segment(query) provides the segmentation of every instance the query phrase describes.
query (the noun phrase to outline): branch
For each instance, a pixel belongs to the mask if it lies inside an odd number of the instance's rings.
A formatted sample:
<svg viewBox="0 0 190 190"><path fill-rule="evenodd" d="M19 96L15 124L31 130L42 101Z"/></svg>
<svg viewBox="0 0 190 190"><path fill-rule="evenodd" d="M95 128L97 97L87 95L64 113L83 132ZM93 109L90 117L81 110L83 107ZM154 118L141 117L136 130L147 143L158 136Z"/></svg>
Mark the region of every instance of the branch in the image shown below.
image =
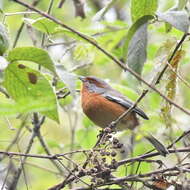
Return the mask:
<svg viewBox="0 0 190 190"><path fill-rule="evenodd" d="M25 154L28 154L30 151L32 147L34 140L34 139L37 135L37 131L39 130L41 125L43 122L38 120L38 118L37 113L34 113L34 123L33 121L34 126L33 131L28 144L26 149ZM21 159L20 164L18 168L13 177L13 179L10 185L9 190L15 190L21 174L23 169L24 162L26 161L27 157L23 157L25 158Z"/></svg>

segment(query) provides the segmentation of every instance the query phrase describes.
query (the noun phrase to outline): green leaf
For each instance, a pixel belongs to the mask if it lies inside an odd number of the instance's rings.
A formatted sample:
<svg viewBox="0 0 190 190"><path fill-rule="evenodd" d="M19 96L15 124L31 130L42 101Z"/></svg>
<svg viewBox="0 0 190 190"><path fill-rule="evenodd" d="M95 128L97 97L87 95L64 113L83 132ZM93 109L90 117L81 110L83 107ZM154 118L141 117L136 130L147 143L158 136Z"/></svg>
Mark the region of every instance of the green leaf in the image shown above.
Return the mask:
<svg viewBox="0 0 190 190"><path fill-rule="evenodd" d="M145 15L153 15L157 9L158 4L157 0L132 0L131 3L131 13L133 22L134 22L141 17Z"/></svg>
<svg viewBox="0 0 190 190"><path fill-rule="evenodd" d="M155 148L160 154L161 155L165 157L169 152L167 149L160 141L150 134L146 135L145 137Z"/></svg>
<svg viewBox="0 0 190 190"><path fill-rule="evenodd" d="M189 17L186 11L168 11L164 13L157 13L158 18L170 24L177 29L182 31L186 33L188 32L189 26L190 24Z"/></svg>
<svg viewBox="0 0 190 190"><path fill-rule="evenodd" d="M5 52L9 47L9 41L8 34L7 30L4 25L0 23L0 56L4 54Z"/></svg>
<svg viewBox="0 0 190 190"><path fill-rule="evenodd" d="M42 66L55 73L55 70L53 62L47 51L44 50L40 48L32 47L17 47L19 48L15 48L9 52L8 56L8 60L9 62L20 61L31 61L36 63Z"/></svg>
<svg viewBox="0 0 190 190"><path fill-rule="evenodd" d="M49 110L51 111L55 107L54 105L50 105L49 102L43 101L43 98L36 99L32 99L31 101L31 98L27 99L28 98L25 98L21 100L23 101L14 102L13 100L7 99L1 99L0 102L0 116L11 116L16 115L20 113L38 112L43 112Z"/></svg>
<svg viewBox="0 0 190 190"><path fill-rule="evenodd" d="M24 18L24 21L25 23L30 25L36 29L40 31L48 34L52 34L56 32L58 31L56 30L60 29L59 26L60 25L58 25L54 22L46 18L42 17L43 18L39 18L35 20L34 19Z"/></svg>
<svg viewBox="0 0 190 190"><path fill-rule="evenodd" d="M134 35L140 27L141 26L146 23L149 21L147 20L150 20L154 18L152 15L146 15L142 17L137 20L130 28L125 39L124 47L123 48L124 56L125 58L128 52L128 49L129 43L133 37Z"/></svg>
<svg viewBox="0 0 190 190"><path fill-rule="evenodd" d="M141 75L147 56L147 23L145 23L145 24L141 26L135 34L130 42L127 54L127 59L126 64L134 71L140 75ZM132 89L137 87L140 81L128 72L126 73L127 77L127 80L131 82L129 84Z"/></svg>
<svg viewBox="0 0 190 190"><path fill-rule="evenodd" d="M141 75L145 61L146 61L147 53L146 54L147 44L147 28L148 20L155 18L151 15L145 15L136 21L129 30L127 34L126 39L123 50L123 57L125 61L126 59L126 64L134 71L140 75ZM139 81L135 78L129 73L127 73L127 77L130 82L131 87L133 87L133 88L138 85Z"/></svg>
<svg viewBox="0 0 190 190"><path fill-rule="evenodd" d="M27 19L25 18L24 20L25 22L33 27L38 30L42 32L50 35L51 34L63 33L64 34L74 39L84 41L86 42L86 40L85 40L75 33L72 32L62 27L56 23L46 18L42 17L43 18L39 18L35 20L33 19ZM91 37L84 34L82 35L85 35L87 39L88 38L94 41L95 41L95 39Z"/></svg>
<svg viewBox="0 0 190 190"><path fill-rule="evenodd" d="M58 115L56 97L51 86L46 78L39 72L30 68L25 66L25 65L15 62L10 64L9 64L5 71L4 80L4 86L6 89L9 95L15 100L17 104L21 104L23 106L21 107L26 106L26 110L30 111L29 110L30 106L32 108L31 111L34 109L40 112L46 116L58 122L59 122ZM39 108L37 103L35 102L39 103ZM21 111L23 110L22 108Z"/></svg>

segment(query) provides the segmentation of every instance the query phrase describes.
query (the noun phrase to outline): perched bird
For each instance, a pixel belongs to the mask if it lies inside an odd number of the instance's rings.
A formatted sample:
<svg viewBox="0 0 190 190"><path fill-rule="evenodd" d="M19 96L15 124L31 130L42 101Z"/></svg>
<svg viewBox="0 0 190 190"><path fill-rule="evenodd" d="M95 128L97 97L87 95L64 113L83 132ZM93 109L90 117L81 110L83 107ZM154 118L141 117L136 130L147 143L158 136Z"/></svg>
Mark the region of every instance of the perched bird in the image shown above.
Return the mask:
<svg viewBox="0 0 190 190"><path fill-rule="evenodd" d="M129 100L123 95L118 91L114 89L107 83L103 80L93 76L90 76L86 77L79 77L79 78L83 83L81 93L81 98L83 111L91 121L92 121L97 125L102 128L107 128L110 123L116 119L123 113L133 105L133 102ZM136 114L147 120L149 120L147 116L142 110L137 107L135 107L131 113L130 113L119 122L116 127L116 130L133 129L139 124Z"/></svg>

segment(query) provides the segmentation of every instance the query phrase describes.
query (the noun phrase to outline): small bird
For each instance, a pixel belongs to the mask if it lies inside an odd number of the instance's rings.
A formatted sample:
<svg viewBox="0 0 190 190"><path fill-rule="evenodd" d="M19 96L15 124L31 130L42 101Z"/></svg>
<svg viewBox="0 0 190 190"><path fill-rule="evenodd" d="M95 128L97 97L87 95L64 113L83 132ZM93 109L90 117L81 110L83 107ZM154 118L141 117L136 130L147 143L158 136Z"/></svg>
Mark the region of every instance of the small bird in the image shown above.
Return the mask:
<svg viewBox="0 0 190 190"><path fill-rule="evenodd" d="M79 77L79 78L83 83L81 93L81 98L83 111L91 121L92 121L97 125L102 128L104 128L108 127L111 122L115 120L123 113L133 105L133 102L129 100L123 95L118 91L114 89L107 83L103 80L93 76L88 76L86 77ZM131 113L130 113L119 122L116 127L116 130L119 131L126 129L133 129L140 124L137 117L136 114L140 115L143 118L147 120L149 119L147 115L140 109L136 106Z"/></svg>

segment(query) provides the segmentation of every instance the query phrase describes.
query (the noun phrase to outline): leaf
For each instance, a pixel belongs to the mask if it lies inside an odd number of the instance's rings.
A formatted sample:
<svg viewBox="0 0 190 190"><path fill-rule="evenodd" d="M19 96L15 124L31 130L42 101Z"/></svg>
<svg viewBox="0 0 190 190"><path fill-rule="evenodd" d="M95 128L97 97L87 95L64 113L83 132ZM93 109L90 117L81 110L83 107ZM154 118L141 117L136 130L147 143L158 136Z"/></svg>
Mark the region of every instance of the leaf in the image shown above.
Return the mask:
<svg viewBox="0 0 190 190"><path fill-rule="evenodd" d="M9 52L8 56L8 60L9 62L20 61L31 61L36 63L42 66L55 73L54 63L53 62L47 51L44 50L40 48L32 47L17 47L19 48L15 48Z"/></svg>
<svg viewBox="0 0 190 190"><path fill-rule="evenodd" d="M9 48L9 41L7 29L5 27L1 22L0 25L0 56L4 54L7 49Z"/></svg>
<svg viewBox="0 0 190 190"><path fill-rule="evenodd" d="M29 111L30 107L32 112L34 108L36 110L37 110L46 116L58 122L59 122L57 107L56 97L51 86L48 81L41 73L26 66L22 64L15 62L10 64L9 64L5 71L4 79L4 83L3 84L7 91L10 96L14 99L17 104L17 105L21 105L22 109L19 111L25 110ZM26 108L23 107L26 106Z"/></svg>
<svg viewBox="0 0 190 190"><path fill-rule="evenodd" d="M150 134L147 136L145 136L145 137L155 148L160 154L161 155L165 157L169 152L168 151L166 147L165 149L165 146L157 139Z"/></svg>
<svg viewBox="0 0 190 190"><path fill-rule="evenodd" d="M41 98L37 99L32 99L32 102L30 97L29 99L25 98L21 100L23 101L13 102L13 101L9 99L5 100L3 98L3 102L1 99L0 102L0 116L9 116L16 115L20 113L38 112L48 111L49 110L51 111L55 107L54 105L50 105L49 102L43 100L45 99Z"/></svg>
<svg viewBox="0 0 190 190"><path fill-rule="evenodd" d="M43 18L39 18L35 20L34 19L24 18L24 21L25 23L30 25L40 31L48 34L52 34L56 32L59 27L59 25L58 25L54 22L46 18L42 17Z"/></svg>
<svg viewBox="0 0 190 190"><path fill-rule="evenodd" d="M130 28L127 34L124 44L124 58L125 58L128 52L128 47L130 42L134 35L138 30L141 26L148 22L148 20L150 20L154 18L152 15L146 15L142 17L137 20Z"/></svg>
<svg viewBox="0 0 190 190"><path fill-rule="evenodd" d="M157 9L158 4L157 0L132 0L131 3L131 9L132 21L134 22L140 18L141 17L145 15L153 15Z"/></svg>
<svg viewBox="0 0 190 190"><path fill-rule="evenodd" d="M38 30L42 32L50 35L51 34L63 33L64 34L74 39L79 40L86 42L86 40L85 40L81 37L75 33L68 30L62 27L56 23L46 18L42 17L42 18L35 19L37 20L25 18L24 20L25 22L33 27ZM90 36L85 35L87 34L82 34L87 38L90 39L96 42L94 38Z"/></svg>
<svg viewBox="0 0 190 190"><path fill-rule="evenodd" d="M140 27L134 35L129 44L127 55L127 60L126 64L134 71L140 75L141 75L144 64L144 63L146 60L147 55L146 51L147 45L147 23L146 23ZM127 77L130 82L131 86L135 87L138 83L137 79L133 77L130 73L127 72Z"/></svg>
<svg viewBox="0 0 190 190"><path fill-rule="evenodd" d="M177 76L176 74L178 69L179 63L184 54L184 51L182 50L178 50L176 54L172 60L170 65L172 66L169 66L170 69L168 73L166 86L165 87L165 93L168 98L174 101L175 100L177 84ZM164 101L164 104L161 109L161 115L167 127L172 127L172 122L173 124L171 110L172 109L172 105L166 101Z"/></svg>
<svg viewBox="0 0 190 190"><path fill-rule="evenodd" d="M159 19L164 21L170 24L177 29L182 31L186 33L188 32L190 22L189 17L186 11L168 11L164 13L157 13L157 15Z"/></svg>

